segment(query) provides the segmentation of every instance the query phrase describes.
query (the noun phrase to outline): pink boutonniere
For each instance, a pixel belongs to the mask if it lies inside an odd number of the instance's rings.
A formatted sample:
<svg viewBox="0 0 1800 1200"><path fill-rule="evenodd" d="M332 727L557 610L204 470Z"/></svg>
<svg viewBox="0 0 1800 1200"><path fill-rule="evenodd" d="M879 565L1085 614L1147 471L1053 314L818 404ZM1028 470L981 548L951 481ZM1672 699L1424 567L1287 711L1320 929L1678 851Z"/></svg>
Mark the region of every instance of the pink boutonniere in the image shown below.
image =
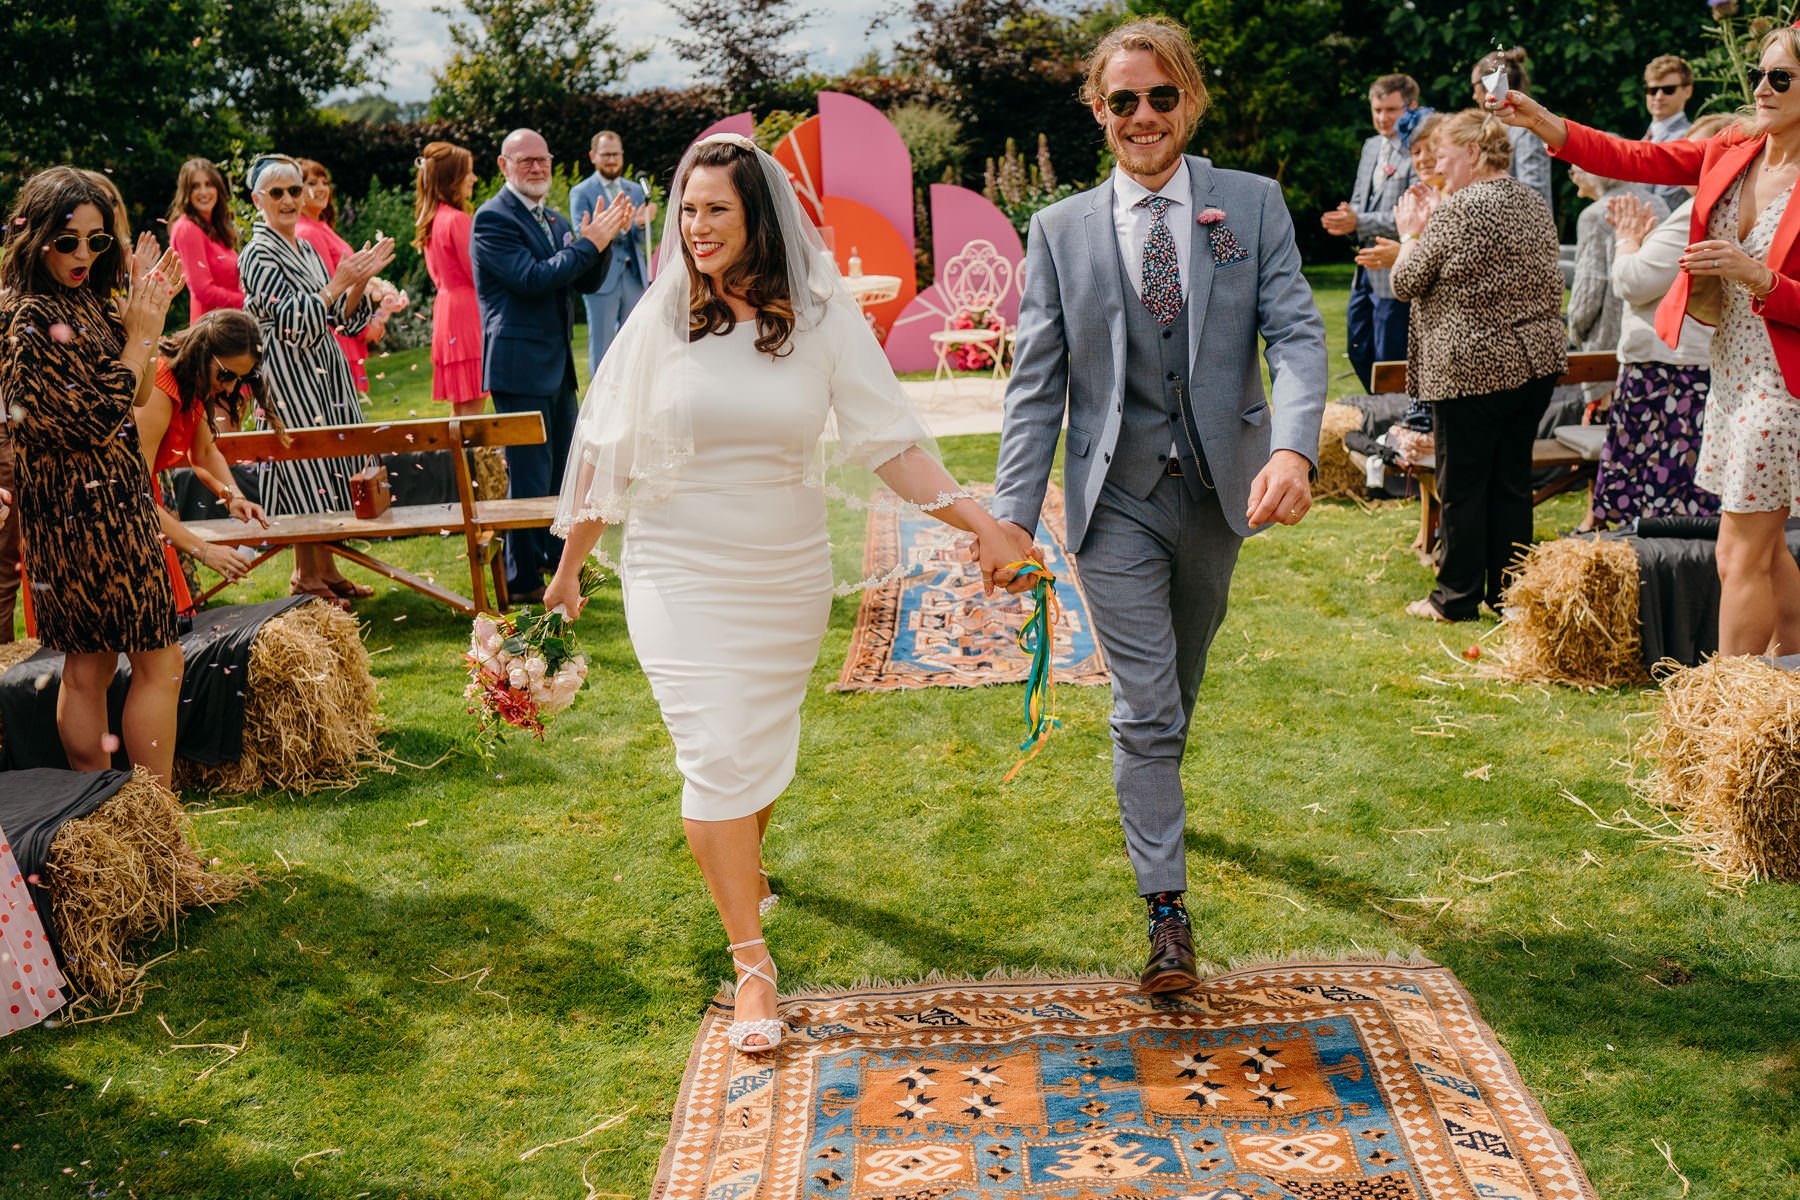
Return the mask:
<svg viewBox="0 0 1800 1200"><path fill-rule="evenodd" d="M1385 175L1390 178L1397 173L1397 165L1390 163L1383 165L1383 170Z"/></svg>
<svg viewBox="0 0 1800 1200"><path fill-rule="evenodd" d="M1209 207L1200 211L1196 217L1196 223L1203 225L1210 225L1222 222L1226 219L1226 213L1221 209L1214 207Z"/></svg>

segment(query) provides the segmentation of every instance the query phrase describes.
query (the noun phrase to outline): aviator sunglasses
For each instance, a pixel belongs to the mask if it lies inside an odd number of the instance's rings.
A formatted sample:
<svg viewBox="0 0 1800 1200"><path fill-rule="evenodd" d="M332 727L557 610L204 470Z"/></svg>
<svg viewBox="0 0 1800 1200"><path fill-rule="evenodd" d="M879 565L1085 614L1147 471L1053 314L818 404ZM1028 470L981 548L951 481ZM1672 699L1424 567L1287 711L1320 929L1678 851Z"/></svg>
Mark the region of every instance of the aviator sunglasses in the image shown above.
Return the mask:
<svg viewBox="0 0 1800 1200"><path fill-rule="evenodd" d="M1787 69L1775 68L1765 71L1759 68L1751 68L1745 73L1753 93L1766 78L1773 92L1786 94L1794 80L1795 73Z"/></svg>
<svg viewBox="0 0 1800 1200"><path fill-rule="evenodd" d="M70 232L62 234L50 240L50 246L63 255L75 253L83 240L82 235ZM90 252L96 255L104 253L111 248L115 240L112 234L97 231L86 235L85 241Z"/></svg>
<svg viewBox="0 0 1800 1200"><path fill-rule="evenodd" d="M1147 98L1152 109L1159 113L1169 113L1177 106L1182 95L1182 89L1174 85L1159 85L1148 89L1140 90L1121 89L1111 92L1104 97L1105 106L1117 117L1131 117L1137 110L1140 97Z"/></svg>

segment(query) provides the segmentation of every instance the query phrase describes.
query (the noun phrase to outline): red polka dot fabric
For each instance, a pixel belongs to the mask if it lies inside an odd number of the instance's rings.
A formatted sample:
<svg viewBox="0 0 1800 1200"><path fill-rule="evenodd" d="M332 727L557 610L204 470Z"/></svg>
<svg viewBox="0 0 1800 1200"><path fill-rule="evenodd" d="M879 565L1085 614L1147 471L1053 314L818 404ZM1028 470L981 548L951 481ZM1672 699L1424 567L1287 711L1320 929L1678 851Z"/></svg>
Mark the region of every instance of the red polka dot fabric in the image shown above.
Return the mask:
<svg viewBox="0 0 1800 1200"><path fill-rule="evenodd" d="M0 830L0 1037L35 1024L62 1007L66 1001L66 984L52 954L25 878L21 874L3 830Z"/></svg>

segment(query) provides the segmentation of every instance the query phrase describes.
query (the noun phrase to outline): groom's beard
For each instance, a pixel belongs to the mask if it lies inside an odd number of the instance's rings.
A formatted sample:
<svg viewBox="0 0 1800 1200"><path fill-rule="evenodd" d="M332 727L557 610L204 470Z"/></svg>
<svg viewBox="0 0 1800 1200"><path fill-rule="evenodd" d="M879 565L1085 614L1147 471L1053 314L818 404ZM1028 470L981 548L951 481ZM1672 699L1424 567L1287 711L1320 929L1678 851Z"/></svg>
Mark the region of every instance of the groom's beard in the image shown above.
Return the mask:
<svg viewBox="0 0 1800 1200"><path fill-rule="evenodd" d="M1155 176L1174 165L1183 153L1184 146L1176 136L1170 136L1150 148L1139 148L1127 140L1109 125L1106 130L1106 140L1118 163L1130 174L1141 176Z"/></svg>

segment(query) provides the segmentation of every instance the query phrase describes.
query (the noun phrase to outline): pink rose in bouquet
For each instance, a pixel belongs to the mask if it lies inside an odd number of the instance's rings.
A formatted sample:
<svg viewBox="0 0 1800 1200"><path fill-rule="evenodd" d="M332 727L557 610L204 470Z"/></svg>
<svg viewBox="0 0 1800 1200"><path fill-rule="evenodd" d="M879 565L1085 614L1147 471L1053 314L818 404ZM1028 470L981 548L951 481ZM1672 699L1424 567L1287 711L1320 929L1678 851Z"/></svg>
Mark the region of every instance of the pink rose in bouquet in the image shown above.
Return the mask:
<svg viewBox="0 0 1800 1200"><path fill-rule="evenodd" d="M524 729L542 741L547 718L568 709L587 680L587 659L578 649L570 618L557 610L532 618L528 607L511 616L481 613L474 619L469 645L463 657L469 676L463 692L470 714L477 718L476 746L485 758L510 728ZM598 568L582 571L583 595L591 595L599 583Z"/></svg>
<svg viewBox="0 0 1800 1200"><path fill-rule="evenodd" d="M989 370L993 365L999 339L989 343L966 343L951 350L945 358L953 370L975 371ZM958 330L989 329L997 333L1004 327L999 314L983 311L962 311L951 321L951 329Z"/></svg>

